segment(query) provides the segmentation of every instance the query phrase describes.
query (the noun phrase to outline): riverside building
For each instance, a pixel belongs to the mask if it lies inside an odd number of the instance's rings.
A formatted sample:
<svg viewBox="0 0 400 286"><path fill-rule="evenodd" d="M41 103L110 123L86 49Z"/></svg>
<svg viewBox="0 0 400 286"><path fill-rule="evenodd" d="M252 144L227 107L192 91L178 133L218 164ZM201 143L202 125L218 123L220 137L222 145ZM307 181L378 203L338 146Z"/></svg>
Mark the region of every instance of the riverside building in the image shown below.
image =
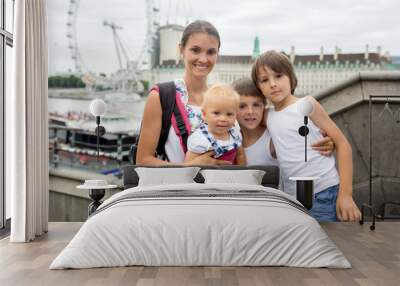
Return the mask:
<svg viewBox="0 0 400 286"><path fill-rule="evenodd" d="M302 96L313 93L326 88L353 75L362 71L369 71L392 70L399 69L399 65L393 63L388 52L382 54L380 46L375 51L371 53L367 44L364 52L356 53L342 53L339 47L335 47L335 52L332 54L325 54L323 46L320 49L320 53L312 55L297 55L295 52L295 47L291 47L291 51L288 55L294 65L298 81L298 87L296 90L296 96ZM150 86L158 82L163 82L182 77L184 70L183 64L180 58L177 45L179 41L184 28L178 25L167 25L159 28L157 37L155 50L152 61L152 68L144 73L144 79L149 81ZM251 55L219 55L217 64L209 78L210 84L218 82L228 84L239 78L250 75L251 68L253 61L260 53L260 44L259 39L257 36L254 41L253 50Z"/></svg>

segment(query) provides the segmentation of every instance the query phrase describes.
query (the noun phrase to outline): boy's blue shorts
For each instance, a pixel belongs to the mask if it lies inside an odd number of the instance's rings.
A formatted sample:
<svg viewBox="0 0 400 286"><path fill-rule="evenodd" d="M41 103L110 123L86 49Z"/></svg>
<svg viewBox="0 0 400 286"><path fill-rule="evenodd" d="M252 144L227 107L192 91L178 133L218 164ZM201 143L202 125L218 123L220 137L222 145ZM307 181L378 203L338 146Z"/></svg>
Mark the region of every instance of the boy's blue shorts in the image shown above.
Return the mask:
<svg viewBox="0 0 400 286"><path fill-rule="evenodd" d="M338 221L337 217L336 208L336 204L337 196L339 188L339 185L335 185L315 194L312 208L310 211L311 215L320 222L327 221Z"/></svg>

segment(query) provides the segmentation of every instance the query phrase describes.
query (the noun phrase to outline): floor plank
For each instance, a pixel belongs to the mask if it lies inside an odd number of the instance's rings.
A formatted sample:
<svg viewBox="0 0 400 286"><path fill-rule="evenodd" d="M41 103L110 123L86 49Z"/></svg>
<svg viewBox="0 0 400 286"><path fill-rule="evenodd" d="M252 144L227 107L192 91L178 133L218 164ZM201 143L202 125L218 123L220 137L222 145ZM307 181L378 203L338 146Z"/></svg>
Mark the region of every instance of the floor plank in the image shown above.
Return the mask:
<svg viewBox="0 0 400 286"><path fill-rule="evenodd" d="M280 267L145 267L141 266L76 270L64 270L50 271L48 268L51 262L66 245L80 228L81 223L49 223L49 233L30 243L9 243L8 238L0 240L0 285L4 286L31 285L64 285L68 286L79 285L125 285L148 286L169 286L192 285L205 286L226 285L233 286L296 285L314 286L319 285L391 286L399 285L398 273L400 273L400 222L378 222L376 231L370 231L368 225L361 226L357 224L345 223L327 223L322 225L329 236L343 252L352 264L353 269L315 269Z"/></svg>

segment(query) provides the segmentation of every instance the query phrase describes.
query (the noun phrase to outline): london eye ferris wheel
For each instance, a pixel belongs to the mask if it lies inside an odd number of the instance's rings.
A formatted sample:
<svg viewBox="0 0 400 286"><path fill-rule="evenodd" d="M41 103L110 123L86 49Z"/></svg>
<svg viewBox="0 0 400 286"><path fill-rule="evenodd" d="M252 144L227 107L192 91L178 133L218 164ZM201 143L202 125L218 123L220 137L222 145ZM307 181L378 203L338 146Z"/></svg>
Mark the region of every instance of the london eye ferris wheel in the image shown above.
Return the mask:
<svg viewBox="0 0 400 286"><path fill-rule="evenodd" d="M69 5L67 23L67 30L68 46L74 65L75 72L81 75L86 84L90 86L94 86L101 85L110 87L128 92L131 91L136 92L142 88L139 80L141 79L141 72L145 69L149 67L151 54L154 50L154 42L159 25L159 9L156 5L154 0L144 0L145 4L145 11L143 11L146 17L146 27L144 39L139 52L135 59L130 58L118 32L123 28L116 23L111 21L103 21L103 25L111 29L113 34L113 40L119 63L119 69L109 77L99 75L89 67L81 51L77 36L79 29L77 20L79 12L80 0L70 0Z"/></svg>

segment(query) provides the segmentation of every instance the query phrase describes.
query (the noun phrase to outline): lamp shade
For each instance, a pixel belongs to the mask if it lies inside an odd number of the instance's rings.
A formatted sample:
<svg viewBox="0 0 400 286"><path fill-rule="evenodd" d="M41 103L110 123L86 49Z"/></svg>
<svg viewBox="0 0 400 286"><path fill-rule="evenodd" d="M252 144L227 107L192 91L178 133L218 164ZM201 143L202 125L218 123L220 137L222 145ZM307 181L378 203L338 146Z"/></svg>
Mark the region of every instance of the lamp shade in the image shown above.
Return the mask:
<svg viewBox="0 0 400 286"><path fill-rule="evenodd" d="M96 99L92 101L91 100L90 107L90 111L92 115L97 116L102 116L105 114L106 110L106 103L101 99Z"/></svg>
<svg viewBox="0 0 400 286"><path fill-rule="evenodd" d="M301 115L306 116L308 116L313 112L314 108L313 103L309 100L307 98L303 98L299 100L298 107L298 111Z"/></svg>

